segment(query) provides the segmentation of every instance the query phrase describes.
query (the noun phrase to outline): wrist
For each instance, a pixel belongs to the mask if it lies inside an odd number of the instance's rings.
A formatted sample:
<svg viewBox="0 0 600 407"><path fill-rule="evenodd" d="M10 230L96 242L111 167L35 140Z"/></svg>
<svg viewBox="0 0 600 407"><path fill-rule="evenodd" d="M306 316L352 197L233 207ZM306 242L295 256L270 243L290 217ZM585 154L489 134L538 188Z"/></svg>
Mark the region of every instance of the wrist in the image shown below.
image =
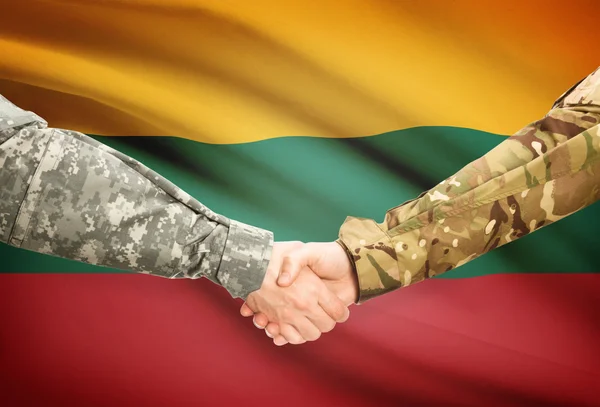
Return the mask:
<svg viewBox="0 0 600 407"><path fill-rule="evenodd" d="M236 221L231 220L229 231L217 274L218 281L234 298L239 297L245 300L250 293L257 290L262 286L270 261L273 245L273 233L259 228Z"/></svg>
<svg viewBox="0 0 600 407"><path fill-rule="evenodd" d="M351 254L343 242L337 240L331 243L337 247L336 251L340 252L339 263L342 267L343 273L346 277L343 281L345 282L344 289L340 294L340 298L347 304L358 302L359 294L359 286L358 277L353 259Z"/></svg>

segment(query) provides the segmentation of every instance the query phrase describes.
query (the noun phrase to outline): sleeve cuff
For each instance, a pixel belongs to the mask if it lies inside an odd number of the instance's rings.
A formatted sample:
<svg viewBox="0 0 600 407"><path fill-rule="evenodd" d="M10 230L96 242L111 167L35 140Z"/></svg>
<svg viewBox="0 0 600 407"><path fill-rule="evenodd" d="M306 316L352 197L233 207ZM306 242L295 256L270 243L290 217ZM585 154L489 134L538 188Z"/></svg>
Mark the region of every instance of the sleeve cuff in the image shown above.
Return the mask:
<svg viewBox="0 0 600 407"><path fill-rule="evenodd" d="M347 250L351 257L357 273L359 286L359 296L357 304L361 304L368 300L404 286L400 275L396 251L390 238L373 220L360 218L348 217L340 229L339 240Z"/></svg>
<svg viewBox="0 0 600 407"><path fill-rule="evenodd" d="M229 231L222 258L217 275L219 283L226 288L232 297L246 299L250 293L261 287L270 260L273 243L273 233L269 231L231 220Z"/></svg>

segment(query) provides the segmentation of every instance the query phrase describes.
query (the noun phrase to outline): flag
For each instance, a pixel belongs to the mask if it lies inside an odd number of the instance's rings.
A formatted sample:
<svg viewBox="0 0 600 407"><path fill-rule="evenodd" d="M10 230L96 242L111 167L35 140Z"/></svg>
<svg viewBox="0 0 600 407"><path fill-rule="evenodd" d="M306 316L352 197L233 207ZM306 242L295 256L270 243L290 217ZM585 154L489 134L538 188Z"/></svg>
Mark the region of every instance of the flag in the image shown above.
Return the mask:
<svg viewBox="0 0 600 407"><path fill-rule="evenodd" d="M600 35L592 30L599 7L585 0L550 6L540 1L477 5L467 0L448 2L396 2L352 0L308 4L298 1L107 0L103 1L26 1L14 4L0 16L0 94L45 118L51 126L81 131L141 161L220 214L274 231L276 240L330 241L336 238L339 227L347 215L383 220L384 211L418 195L480 156L525 125L544 116L558 96L598 66L593 49ZM597 348L600 277L596 276L599 208L595 205L434 279L392 293L353 309L350 320L315 343L279 349L238 314L239 303L208 281L174 281L122 272L1 246L0 283L3 327L2 384L8 405L236 405L461 405L599 405L594 389L600 358Z"/></svg>

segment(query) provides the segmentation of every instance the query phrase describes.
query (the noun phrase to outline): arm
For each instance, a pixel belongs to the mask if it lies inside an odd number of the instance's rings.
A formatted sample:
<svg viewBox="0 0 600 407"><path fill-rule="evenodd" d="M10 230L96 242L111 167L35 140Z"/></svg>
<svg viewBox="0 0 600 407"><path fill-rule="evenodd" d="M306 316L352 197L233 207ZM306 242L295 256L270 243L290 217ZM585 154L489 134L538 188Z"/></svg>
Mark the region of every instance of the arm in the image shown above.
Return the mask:
<svg viewBox="0 0 600 407"><path fill-rule="evenodd" d="M600 197L600 68L561 96L546 117L524 128L485 155L415 199L388 211L382 224L377 224L374 220L349 217L341 227L339 240L328 243L308 243L285 256L277 283L283 287L291 286L303 267L310 267L344 303L361 302L456 268L487 252L524 236L596 202ZM257 327L264 328L277 345L282 345L290 341L276 322L263 313L255 313L245 304L241 310L243 316L253 316Z"/></svg>
<svg viewBox="0 0 600 407"><path fill-rule="evenodd" d="M487 252L524 236L561 219L597 201L600 197L600 68L561 96L546 117L524 128L485 155L415 199L387 211L383 224L377 224L374 220L349 217L340 229L339 240L328 243L309 243L285 256L277 283L283 287L291 286L303 266L311 268L344 303L361 302L456 268ZM257 327L264 328L278 346L290 342L277 323L264 314L257 312L254 318ZM240 312L245 316L253 315L253 309L244 304Z"/></svg>
<svg viewBox="0 0 600 407"><path fill-rule="evenodd" d="M388 211L382 224L372 220L349 217L341 228L338 242L346 249L352 264L357 273L360 290L359 303L456 268L487 252L524 236L561 219L597 201L600 196L600 71L599 69L560 98L546 117L524 128L485 155L415 199Z"/></svg>
<svg viewBox="0 0 600 407"><path fill-rule="evenodd" d="M232 296L244 298L261 286L269 261L273 240L271 232L233 221L215 213L159 175L132 159L78 132L48 128L46 122L38 116L15 106L0 95L0 230L0 241L25 249L94 264L171 278L194 278L205 277L227 289Z"/></svg>

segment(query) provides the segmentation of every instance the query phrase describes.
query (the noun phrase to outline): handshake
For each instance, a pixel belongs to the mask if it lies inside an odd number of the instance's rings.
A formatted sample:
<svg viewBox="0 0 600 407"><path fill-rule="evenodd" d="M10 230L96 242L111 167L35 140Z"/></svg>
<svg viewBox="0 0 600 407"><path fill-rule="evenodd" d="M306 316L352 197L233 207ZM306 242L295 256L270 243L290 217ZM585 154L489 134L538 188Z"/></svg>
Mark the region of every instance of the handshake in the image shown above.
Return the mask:
<svg viewBox="0 0 600 407"><path fill-rule="evenodd" d="M344 248L336 242L319 243L281 242L274 244L272 255L263 283L259 290L252 292L241 309L241 314L246 317L254 316L254 324L260 329L265 329L267 335L279 346L289 343L296 344L317 340L322 333L331 331L337 322L345 322L349 316L348 306L356 302L359 290L357 277Z"/></svg>

